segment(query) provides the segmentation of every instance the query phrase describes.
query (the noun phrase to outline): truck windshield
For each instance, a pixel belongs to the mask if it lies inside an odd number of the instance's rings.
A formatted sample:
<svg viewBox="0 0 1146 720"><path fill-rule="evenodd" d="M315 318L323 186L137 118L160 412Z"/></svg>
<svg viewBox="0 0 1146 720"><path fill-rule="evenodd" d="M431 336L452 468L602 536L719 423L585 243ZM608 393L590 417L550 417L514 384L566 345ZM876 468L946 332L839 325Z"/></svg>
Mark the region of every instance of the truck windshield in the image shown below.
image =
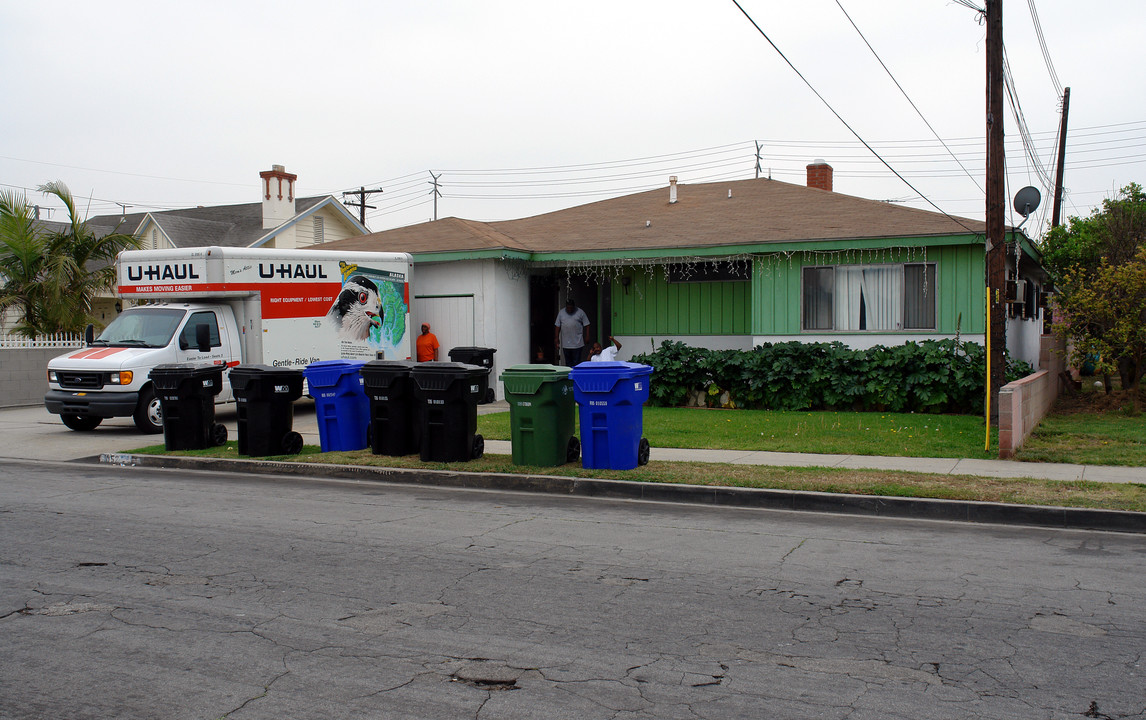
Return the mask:
<svg viewBox="0 0 1146 720"><path fill-rule="evenodd" d="M163 347L168 344L186 313L180 309L158 308L148 309L141 308L125 310L106 327L93 344L108 346Z"/></svg>

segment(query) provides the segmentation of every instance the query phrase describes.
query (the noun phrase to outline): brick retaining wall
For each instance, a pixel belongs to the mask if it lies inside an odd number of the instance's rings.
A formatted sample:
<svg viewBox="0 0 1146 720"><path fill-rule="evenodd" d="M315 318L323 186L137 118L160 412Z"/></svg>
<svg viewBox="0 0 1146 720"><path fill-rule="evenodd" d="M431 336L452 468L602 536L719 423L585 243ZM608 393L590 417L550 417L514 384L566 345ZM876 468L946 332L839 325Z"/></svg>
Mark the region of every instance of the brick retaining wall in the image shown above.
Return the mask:
<svg viewBox="0 0 1146 720"><path fill-rule="evenodd" d="M1060 374L1064 366L1063 344L1050 335L1043 335L1040 342L1040 371L1004 386L999 392L999 457L1003 459L1011 458L1053 406L1058 396L1060 385Z"/></svg>

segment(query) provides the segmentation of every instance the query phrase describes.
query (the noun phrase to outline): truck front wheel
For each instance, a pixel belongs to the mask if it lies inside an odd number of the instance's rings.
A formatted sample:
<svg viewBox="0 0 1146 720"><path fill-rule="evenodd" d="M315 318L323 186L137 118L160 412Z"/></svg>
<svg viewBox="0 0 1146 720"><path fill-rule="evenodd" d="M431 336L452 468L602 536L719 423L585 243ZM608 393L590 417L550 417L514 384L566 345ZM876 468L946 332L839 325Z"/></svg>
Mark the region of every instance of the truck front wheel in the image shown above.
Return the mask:
<svg viewBox="0 0 1146 720"><path fill-rule="evenodd" d="M139 401L134 414L133 419L138 429L142 432L152 434L163 432L162 406L154 391L153 387L149 385L140 392Z"/></svg>
<svg viewBox="0 0 1146 720"><path fill-rule="evenodd" d="M103 418L96 416L89 416L69 414L62 414L60 417L65 426L72 430L79 431L91 431L101 424Z"/></svg>

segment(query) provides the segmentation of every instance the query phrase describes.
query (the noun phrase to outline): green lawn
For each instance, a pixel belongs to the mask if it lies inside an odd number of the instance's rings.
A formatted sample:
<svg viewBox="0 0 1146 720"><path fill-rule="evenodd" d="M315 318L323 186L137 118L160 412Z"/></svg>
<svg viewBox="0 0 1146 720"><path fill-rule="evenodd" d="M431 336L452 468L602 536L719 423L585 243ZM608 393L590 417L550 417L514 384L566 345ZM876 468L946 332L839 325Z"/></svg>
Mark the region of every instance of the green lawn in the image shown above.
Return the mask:
<svg viewBox="0 0 1146 720"><path fill-rule="evenodd" d="M986 451L983 418L958 415L938 415L840 412L796 412L646 407L643 415L644 435L654 447L719 449L871 455L968 458L997 458L997 433L992 429L992 451ZM478 416L478 432L490 439L510 440L509 412Z"/></svg>

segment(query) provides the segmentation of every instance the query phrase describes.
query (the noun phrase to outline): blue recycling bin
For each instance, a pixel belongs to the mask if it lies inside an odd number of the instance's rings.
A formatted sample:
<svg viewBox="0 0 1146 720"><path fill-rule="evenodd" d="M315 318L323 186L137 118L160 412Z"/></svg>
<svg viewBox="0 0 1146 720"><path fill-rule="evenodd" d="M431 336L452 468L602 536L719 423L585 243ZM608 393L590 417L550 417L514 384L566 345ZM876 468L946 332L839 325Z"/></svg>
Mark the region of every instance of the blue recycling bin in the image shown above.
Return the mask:
<svg viewBox="0 0 1146 720"><path fill-rule="evenodd" d="M649 396L649 382L653 368L639 363L614 361L610 362L583 362L570 370L569 377L573 382L574 400L578 404L582 452L582 466L587 469L603 469L626 470L648 463L649 445L643 434L643 406Z"/></svg>
<svg viewBox="0 0 1146 720"><path fill-rule="evenodd" d="M315 410L322 452L359 450L368 447L369 399L365 393L360 371L365 363L361 361L341 360L331 360L312 363L304 368L303 373L309 387L309 392L315 401Z"/></svg>

